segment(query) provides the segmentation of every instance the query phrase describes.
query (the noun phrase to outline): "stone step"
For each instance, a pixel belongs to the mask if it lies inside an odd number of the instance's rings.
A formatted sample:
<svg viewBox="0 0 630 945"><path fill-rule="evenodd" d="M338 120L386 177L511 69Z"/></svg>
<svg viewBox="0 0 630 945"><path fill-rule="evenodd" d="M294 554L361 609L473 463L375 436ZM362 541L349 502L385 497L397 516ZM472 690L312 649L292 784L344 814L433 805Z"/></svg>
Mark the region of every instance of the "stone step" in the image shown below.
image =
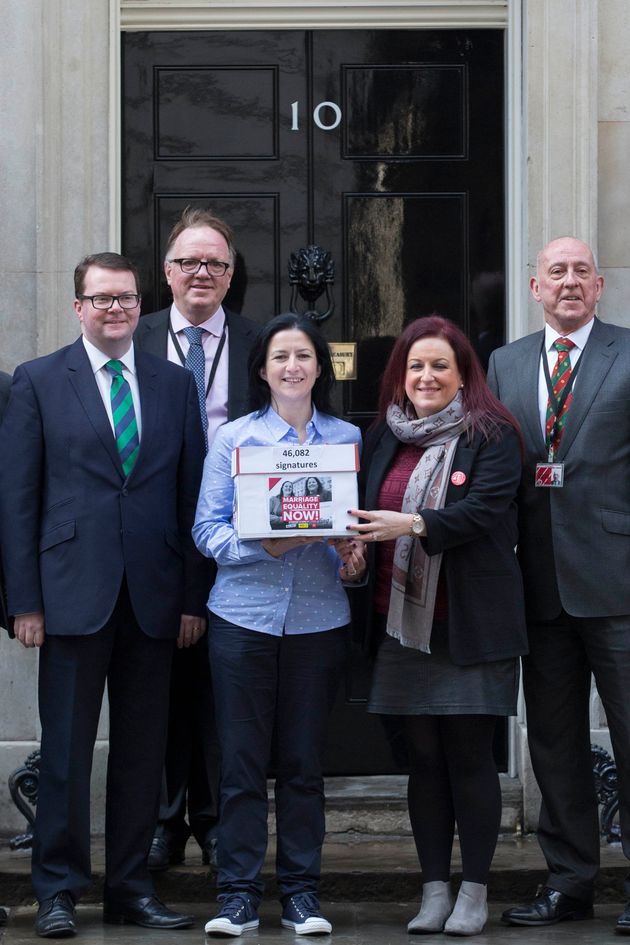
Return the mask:
<svg viewBox="0 0 630 945"><path fill-rule="evenodd" d="M330 900L359 901L407 901L416 899L421 883L421 876L406 809L406 779L401 777L327 779L327 833L322 860L321 898ZM528 899L545 877L545 865L534 835L520 836L522 791L518 782L502 775L503 824L489 882L489 896L500 903ZM157 893L168 902L213 902L216 896L215 877L211 870L202 864L199 847L192 839L187 846L185 863L155 875ZM8 842L0 847L0 903L7 905L27 904L33 901L30 879L30 855L28 851L9 851ZM627 871L627 863L619 845L602 842L602 869L599 877L597 895L599 901L620 902L625 900L623 881ZM92 859L94 883L84 901L101 902L104 867L104 846L102 837L94 837ZM275 830L272 798L270 798L270 840L263 875L267 885L266 896L274 897ZM458 879L461 863L459 845L456 839L453 854L453 872Z"/></svg>
<svg viewBox="0 0 630 945"><path fill-rule="evenodd" d="M363 902L367 901L400 902L416 900L420 889L421 876L413 840L409 837L372 834L368 837L350 832L342 835L328 834L323 849L320 895L325 900ZM490 900L498 902L517 902L529 899L546 876L545 865L534 835L520 837L500 835L488 884ZM216 895L215 874L201 863L201 852L193 840L187 846L185 863L155 875L156 891L167 902L214 902ZM11 851L5 846L0 852L0 904L7 906L31 904L33 900L30 878L30 856L27 851ZM596 897L599 902L625 902L624 879L627 873L627 863L619 845L602 842L601 853L602 868L597 882ZM104 849L102 838L95 838L92 851L93 884L82 902L101 902L103 893ZM277 894L274 877L275 841L271 836L263 875L266 885L266 898L275 898ZM453 874L456 881L462 877L459 844L455 841L453 853Z"/></svg>

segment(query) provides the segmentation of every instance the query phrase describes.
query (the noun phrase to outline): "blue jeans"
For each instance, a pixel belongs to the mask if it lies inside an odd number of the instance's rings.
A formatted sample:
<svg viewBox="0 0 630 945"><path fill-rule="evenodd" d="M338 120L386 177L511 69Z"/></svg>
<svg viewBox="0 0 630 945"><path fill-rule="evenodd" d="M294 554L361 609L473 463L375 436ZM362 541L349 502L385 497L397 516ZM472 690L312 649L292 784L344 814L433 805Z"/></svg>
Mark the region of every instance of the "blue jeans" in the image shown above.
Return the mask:
<svg viewBox="0 0 630 945"><path fill-rule="evenodd" d="M325 831L324 796L321 760L329 715L344 665L347 628L279 637L239 627L211 613L208 638L216 708L217 725L222 756L218 842L218 893L247 892L258 902L264 890L261 875L267 844L267 779L273 740L277 750L275 792L277 828L276 870L281 899L302 891L316 892L320 873L321 852Z"/></svg>

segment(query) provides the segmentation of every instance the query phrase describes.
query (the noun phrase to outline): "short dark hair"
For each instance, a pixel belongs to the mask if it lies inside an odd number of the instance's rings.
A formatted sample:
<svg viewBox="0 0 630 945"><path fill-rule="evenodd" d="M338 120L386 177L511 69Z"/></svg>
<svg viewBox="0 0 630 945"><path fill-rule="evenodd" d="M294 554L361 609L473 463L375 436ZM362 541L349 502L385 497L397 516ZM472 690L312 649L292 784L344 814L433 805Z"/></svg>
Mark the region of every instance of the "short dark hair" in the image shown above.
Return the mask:
<svg viewBox="0 0 630 945"><path fill-rule="evenodd" d="M381 381L378 420L384 420L390 404L395 404L404 410L408 403L405 387L408 354L413 344L420 339L435 337L444 339L454 351L458 371L463 381L463 404L471 432L479 431L488 439L499 436L501 426L510 425L516 430L522 442L519 426L510 412L493 394L487 384L482 367L470 341L461 329L451 321L435 313L429 316L419 318L409 323L398 338L391 353Z"/></svg>
<svg viewBox="0 0 630 945"><path fill-rule="evenodd" d="M332 414L331 396L335 381L334 371L328 345L313 321L305 315L289 313L283 313L274 317L262 327L251 349L248 362L250 405L252 410L257 410L261 415L271 404L271 392L267 383L259 374L265 364L269 345L274 335L285 330L299 330L307 336L313 345L320 370L311 394L312 401L319 412Z"/></svg>
<svg viewBox="0 0 630 945"><path fill-rule="evenodd" d="M118 271L128 271L133 274L137 293L140 294L140 286L138 269L128 258L117 253L109 252L103 252L88 255L83 258L76 267L74 273L74 281L75 297L78 298L83 294L86 274L89 268L96 267Z"/></svg>
<svg viewBox="0 0 630 945"><path fill-rule="evenodd" d="M234 266L236 259L236 249L233 231L227 223L208 209L200 207L193 207L189 205L183 211L181 215L169 233L165 253L166 260L174 244L183 231L190 228L209 227L220 233L226 241L232 266Z"/></svg>

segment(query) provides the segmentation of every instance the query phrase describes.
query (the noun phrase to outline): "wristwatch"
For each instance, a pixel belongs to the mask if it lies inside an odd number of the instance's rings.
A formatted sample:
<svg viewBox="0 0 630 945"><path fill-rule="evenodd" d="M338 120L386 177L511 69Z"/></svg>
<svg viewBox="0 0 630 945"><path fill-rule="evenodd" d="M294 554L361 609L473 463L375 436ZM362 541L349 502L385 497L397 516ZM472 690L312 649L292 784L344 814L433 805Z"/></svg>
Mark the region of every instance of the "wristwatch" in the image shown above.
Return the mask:
<svg viewBox="0 0 630 945"><path fill-rule="evenodd" d="M420 537L426 535L425 521L419 513L414 513L412 518L411 529L411 537Z"/></svg>

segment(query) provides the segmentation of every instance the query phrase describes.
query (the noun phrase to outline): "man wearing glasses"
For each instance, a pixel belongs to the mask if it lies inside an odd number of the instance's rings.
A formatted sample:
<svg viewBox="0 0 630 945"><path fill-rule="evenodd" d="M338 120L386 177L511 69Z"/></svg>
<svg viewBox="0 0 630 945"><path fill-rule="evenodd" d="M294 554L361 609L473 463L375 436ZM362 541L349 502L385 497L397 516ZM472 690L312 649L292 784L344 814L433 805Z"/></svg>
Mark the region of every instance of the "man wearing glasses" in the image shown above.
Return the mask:
<svg viewBox="0 0 630 945"><path fill-rule="evenodd" d="M222 304L231 283L236 257L233 233L228 225L208 209L186 207L168 237L163 268L173 296L172 306L141 318L134 339L136 347L188 368L195 377L207 446L219 426L248 412L247 358L258 328L253 322L224 308ZM215 835L218 816L219 759L207 649L204 641L193 647L179 646L173 660L169 729L159 821L151 849L149 868L158 871L183 861L187 839L192 833L201 849L203 862L215 865ZM214 563L206 561L208 593L214 577Z"/></svg>
<svg viewBox="0 0 630 945"><path fill-rule="evenodd" d="M109 698L109 748L106 803L104 922L176 929L191 926L193 917L170 911L155 895L147 861L157 812L168 717L169 680L174 640L188 644L202 633L207 591L204 562L190 538L205 449L193 376L157 358L135 350L131 340L141 312L136 270L129 260L110 252L85 257L75 271L75 309L83 335L72 345L17 367L0 436L0 520L9 609L16 636L25 647L39 647L39 704L42 729L39 793L33 843L32 880L39 907L35 930L42 937L67 937L77 933L75 904L90 884L90 778L93 752L105 683Z"/></svg>

